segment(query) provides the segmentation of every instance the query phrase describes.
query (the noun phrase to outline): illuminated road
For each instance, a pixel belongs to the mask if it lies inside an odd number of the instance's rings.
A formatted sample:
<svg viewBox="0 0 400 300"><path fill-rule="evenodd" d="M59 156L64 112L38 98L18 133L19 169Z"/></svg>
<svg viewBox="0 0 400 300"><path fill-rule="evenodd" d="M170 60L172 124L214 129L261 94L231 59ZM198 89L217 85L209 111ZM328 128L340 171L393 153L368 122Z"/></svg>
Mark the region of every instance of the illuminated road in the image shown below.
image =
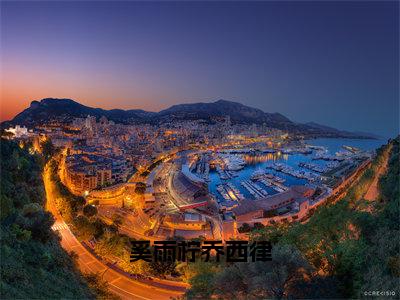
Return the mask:
<svg viewBox="0 0 400 300"><path fill-rule="evenodd" d="M102 274L103 279L108 282L110 291L114 293L123 299L168 299L184 294L186 284L156 280L155 278L151 284L152 285L132 279L110 268L103 262L96 257L90 252L78 241L65 223L55 207L52 187L49 179L50 174L49 170L45 168L44 180L47 200L46 205L46 209L53 213L56 221L52 228L58 230L62 239L61 242L62 247L68 252L74 251L77 254L79 267L82 272L98 273Z"/></svg>
<svg viewBox="0 0 400 300"><path fill-rule="evenodd" d="M370 186L369 187L364 197L365 200L372 201L378 199L379 193L379 180L381 176L385 174L387 170L387 167L392 147L391 143L389 147L389 148L385 151L383 161L381 165L378 168Z"/></svg>

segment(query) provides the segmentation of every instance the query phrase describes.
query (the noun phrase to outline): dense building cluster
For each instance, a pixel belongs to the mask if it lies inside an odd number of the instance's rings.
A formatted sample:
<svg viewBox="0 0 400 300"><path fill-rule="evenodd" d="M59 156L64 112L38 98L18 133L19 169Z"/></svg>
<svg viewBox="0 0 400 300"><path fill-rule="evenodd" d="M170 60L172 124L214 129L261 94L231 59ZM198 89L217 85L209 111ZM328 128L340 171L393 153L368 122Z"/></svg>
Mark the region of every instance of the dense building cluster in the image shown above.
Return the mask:
<svg viewBox="0 0 400 300"><path fill-rule="evenodd" d="M56 118L50 122L39 125L32 129L18 126L6 130L18 138L34 138L38 136L47 136L55 146L69 149L67 162L69 182L74 186L76 191L84 191L125 181L135 168L141 170L149 165L158 157L167 152L178 151L183 149L194 148L217 147L224 144L237 144L247 139L257 145L261 133L278 139L285 134L281 131L264 126L232 124L229 117L219 118L210 123L203 120L188 120L166 122L159 124L117 124L103 116L97 119L89 115L85 118L76 118L67 121L61 118ZM190 176L189 172L186 176Z"/></svg>
<svg viewBox="0 0 400 300"><path fill-rule="evenodd" d="M221 117L211 120L174 120L153 124L117 124L104 117L87 116L86 118L75 118L66 122L56 120L37 126L30 134L26 128L16 127L14 131L20 133L19 138L45 137L51 139L54 145L64 150L65 163L61 165L62 180L74 194L87 196L90 202L120 209L127 205L134 208L135 213L132 217L132 227L138 228L143 227L143 234L150 232L157 236L184 236L188 237L203 236L228 239L240 235L239 228L246 224L252 226L258 222L265 225L276 222L301 220L306 217L309 210L323 202L332 193L321 175L312 175L310 170L300 173L282 164L272 163L270 167L310 181L313 185L286 187L278 176L254 173L251 180L241 180L240 185L230 182L250 162L249 157L287 156L296 153L310 154L314 150L316 159L333 160L324 170L313 163L303 164L304 168L310 168L314 171L336 174L358 165L357 159L363 161L365 155L356 149L345 149L346 153L339 153L332 157L326 154L322 148L306 146L282 131L262 125L232 124L229 117ZM209 191L210 170L217 174L221 181L216 194ZM142 204L133 201L128 187L134 187L133 192L144 195ZM266 192L265 185L270 187L279 193L271 195ZM189 219L189 212L198 212L199 219ZM333 184L334 191L340 189Z"/></svg>
<svg viewBox="0 0 400 300"><path fill-rule="evenodd" d="M78 154L73 154L66 157L66 177L68 185L75 193L80 194L84 193L84 192L118 183L122 183L126 181L131 172L131 168L128 168L125 160L123 156L114 156L112 155L108 156L85 153Z"/></svg>
<svg viewBox="0 0 400 300"><path fill-rule="evenodd" d="M33 138L32 151L43 151L42 145L50 140L60 151L55 157L59 162L57 170L61 181L76 196L85 196L86 214L92 210L104 221L118 227L123 233L136 240L150 239L154 241L167 240L197 239L231 241L235 239L246 240L250 230L279 223L306 222L319 206L344 193L348 188L370 164L374 156L373 152L365 151L353 146L342 145L336 152L330 152L326 146L308 144L301 135L296 135L262 125L231 124L229 116L210 120L175 120L160 122L156 124L117 124L102 117L87 116L65 122L56 120L36 127L31 130L19 126L8 132L20 140ZM96 251L96 241L91 240L89 244ZM294 156L295 163L289 163L289 156Z"/></svg>

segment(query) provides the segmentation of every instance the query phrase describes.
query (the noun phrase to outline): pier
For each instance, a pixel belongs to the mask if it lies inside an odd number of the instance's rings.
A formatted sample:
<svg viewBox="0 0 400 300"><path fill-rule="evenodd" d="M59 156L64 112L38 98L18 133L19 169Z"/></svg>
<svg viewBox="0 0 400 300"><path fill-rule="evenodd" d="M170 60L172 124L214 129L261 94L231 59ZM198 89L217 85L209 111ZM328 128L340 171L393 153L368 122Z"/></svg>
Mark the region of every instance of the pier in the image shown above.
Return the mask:
<svg viewBox="0 0 400 300"><path fill-rule="evenodd" d="M224 199L228 201L240 201L244 200L244 197L236 187L234 187L232 183L228 183L226 184L222 184L217 187L217 190Z"/></svg>
<svg viewBox="0 0 400 300"><path fill-rule="evenodd" d="M241 184L249 193L253 195L256 199L268 196L268 192L257 184L249 180L244 180L246 181L242 181Z"/></svg>

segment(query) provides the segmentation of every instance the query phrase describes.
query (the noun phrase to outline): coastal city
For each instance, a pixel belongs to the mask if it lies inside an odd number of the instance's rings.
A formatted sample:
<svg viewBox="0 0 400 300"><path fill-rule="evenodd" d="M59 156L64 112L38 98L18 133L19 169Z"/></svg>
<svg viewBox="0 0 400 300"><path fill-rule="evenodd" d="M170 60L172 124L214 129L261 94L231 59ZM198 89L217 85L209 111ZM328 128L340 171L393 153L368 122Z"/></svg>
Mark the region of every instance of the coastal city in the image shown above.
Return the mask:
<svg viewBox="0 0 400 300"><path fill-rule="evenodd" d="M181 237L186 239L202 237L207 239L226 240L245 237L243 230L248 226L275 224L281 222L305 222L319 205L343 191L353 179L373 158L374 152L343 144L333 151L322 145L313 145L312 140L304 140L285 131L252 124L247 126L231 124L229 116L209 125L201 121L187 121L153 125L130 125L116 124L103 116L98 119L89 115L85 118L75 118L69 123L55 123L29 128L17 125L5 130L19 141L48 139L57 147L62 149L62 160L59 167L61 181L73 194L84 197L86 202L96 207L101 218L108 222L117 215L122 219L121 231L133 238L146 238L152 240Z"/></svg>
<svg viewBox="0 0 400 300"><path fill-rule="evenodd" d="M0 1L0 74L0 299L109 300L189 300L400 299L400 238L399 23L400 1L48 1Z"/></svg>

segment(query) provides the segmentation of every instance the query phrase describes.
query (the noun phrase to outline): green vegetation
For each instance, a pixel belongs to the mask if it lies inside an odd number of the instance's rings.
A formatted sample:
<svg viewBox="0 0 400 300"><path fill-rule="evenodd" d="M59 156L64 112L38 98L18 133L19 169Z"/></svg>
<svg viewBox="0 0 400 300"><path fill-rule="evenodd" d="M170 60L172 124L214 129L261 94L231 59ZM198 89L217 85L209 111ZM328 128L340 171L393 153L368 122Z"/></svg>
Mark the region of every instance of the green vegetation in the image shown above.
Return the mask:
<svg viewBox="0 0 400 300"><path fill-rule="evenodd" d="M97 208L93 205L88 204L90 205L85 205L83 208L83 214L87 217L89 218L94 216L97 215Z"/></svg>
<svg viewBox="0 0 400 300"><path fill-rule="evenodd" d="M150 173L150 171L146 170L144 171L140 174L140 176L145 177L149 175Z"/></svg>
<svg viewBox="0 0 400 300"><path fill-rule="evenodd" d="M85 198L73 195L62 183L57 172L60 157L51 160L49 164L51 176L51 181L56 201L56 205L63 218L70 226L76 237L82 242L96 241L95 245L93 250L101 257L109 261L116 261L116 264L123 270L138 276L148 275L151 274L152 269L149 263L141 261L130 263L130 257L131 245L129 236L119 233L118 230L122 223L122 217L115 213L111 218L111 222L107 223L97 215L97 208L89 204L85 204Z"/></svg>
<svg viewBox="0 0 400 300"><path fill-rule="evenodd" d="M312 217L305 223L279 224L272 226L253 228L250 234L250 240L269 240L274 244L272 261L263 263L239 263L222 266L200 263L184 269L185 276L192 286L185 296L189 299L208 299L213 296L223 299L308 298L362 298L365 291L395 291L397 298L399 294L400 257L399 252L400 233L399 228L400 203L399 186L399 137L377 151L377 156L370 168L366 169L359 180L349 190L344 198L337 202L318 208ZM370 204L362 198L371 182L377 169L382 163L386 154L390 155L388 171L380 180L380 199Z"/></svg>
<svg viewBox="0 0 400 300"><path fill-rule="evenodd" d="M47 162L56 152L56 150L50 139L45 139L41 144L40 142L40 147L42 155L45 159Z"/></svg>
<svg viewBox="0 0 400 300"><path fill-rule="evenodd" d="M331 291L329 288L333 281L329 279L314 274L314 270L298 249L290 245L276 245L273 252L272 261L268 262L243 263L221 264L199 262L184 267L184 277L192 286L185 296L186 299L209 299L213 298L222 299L262 299L277 298L277 299L294 297L301 298L315 298L328 297L332 298L338 296L333 288Z"/></svg>
<svg viewBox="0 0 400 300"><path fill-rule="evenodd" d="M88 241L94 239L99 239L107 232L113 234L117 234L117 228L112 224L110 225L101 220L97 214L97 208L91 204L87 204L84 198L73 194L64 186L59 177L57 171L59 162L54 158L49 163L51 182L53 187L53 191L56 201L56 205L65 222L69 224L77 237L83 241Z"/></svg>
<svg viewBox="0 0 400 300"><path fill-rule="evenodd" d="M154 162L144 171L140 174L140 176L145 177L149 175L152 170L160 164L163 160L164 159L160 159Z"/></svg>
<svg viewBox="0 0 400 300"><path fill-rule="evenodd" d="M143 195L145 193L146 189L146 184L142 182L138 182L135 187L135 193L141 195Z"/></svg>
<svg viewBox="0 0 400 300"><path fill-rule="evenodd" d="M27 148L20 148L16 143L1 139L1 211L0 222L1 240L0 244L1 262L0 299L37 299L94 298L101 295L87 286L93 285L78 272L73 259L61 248L58 235L50 229L54 221L53 216L42 208L45 197L42 179L42 167L44 163L43 158L37 155L30 155ZM94 284L98 285L99 281L91 280ZM48 150L52 147L44 146Z"/></svg>

